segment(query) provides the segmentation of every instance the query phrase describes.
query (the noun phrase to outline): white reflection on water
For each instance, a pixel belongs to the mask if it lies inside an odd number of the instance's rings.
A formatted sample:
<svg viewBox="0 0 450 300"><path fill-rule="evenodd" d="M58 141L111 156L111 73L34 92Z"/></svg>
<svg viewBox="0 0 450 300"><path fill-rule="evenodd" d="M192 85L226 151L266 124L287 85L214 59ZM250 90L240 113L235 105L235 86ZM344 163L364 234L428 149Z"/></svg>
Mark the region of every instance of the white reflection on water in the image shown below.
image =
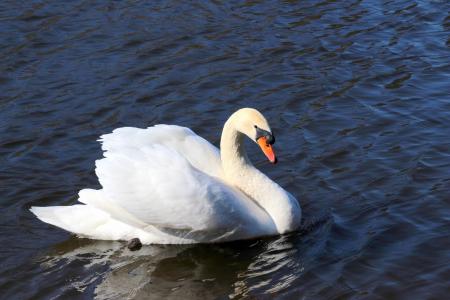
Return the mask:
<svg viewBox="0 0 450 300"><path fill-rule="evenodd" d="M288 287L295 279L299 278L303 270L301 259L297 255L298 251L290 241L288 236L282 236L277 239L269 242L261 253L255 257L254 261L250 263L246 270L238 274L239 280L234 283L234 292L228 296L232 298L239 296L248 296L255 291L263 291L270 294L280 291Z"/></svg>

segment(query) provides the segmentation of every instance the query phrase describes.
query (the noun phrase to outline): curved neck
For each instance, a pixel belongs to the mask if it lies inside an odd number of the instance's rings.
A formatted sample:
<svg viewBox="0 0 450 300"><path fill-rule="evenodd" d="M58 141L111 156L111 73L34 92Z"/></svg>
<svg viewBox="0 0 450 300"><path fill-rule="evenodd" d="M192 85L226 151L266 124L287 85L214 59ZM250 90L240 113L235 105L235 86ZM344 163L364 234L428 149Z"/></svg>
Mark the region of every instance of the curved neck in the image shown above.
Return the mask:
<svg viewBox="0 0 450 300"><path fill-rule="evenodd" d="M241 167L248 168L246 167L252 166L253 167L248 157L243 144L244 134L235 130L235 128L232 120L230 117L225 124L223 129L220 144L221 156L222 164L225 176L228 179L232 179L234 171Z"/></svg>
<svg viewBox="0 0 450 300"><path fill-rule="evenodd" d="M256 202L271 216L276 226L279 233L285 233L296 229L300 225L301 211L296 199L265 175L254 167L248 158L244 146L243 140L246 135L236 130L233 116L224 124L220 145L222 163L225 179L231 184L239 189Z"/></svg>

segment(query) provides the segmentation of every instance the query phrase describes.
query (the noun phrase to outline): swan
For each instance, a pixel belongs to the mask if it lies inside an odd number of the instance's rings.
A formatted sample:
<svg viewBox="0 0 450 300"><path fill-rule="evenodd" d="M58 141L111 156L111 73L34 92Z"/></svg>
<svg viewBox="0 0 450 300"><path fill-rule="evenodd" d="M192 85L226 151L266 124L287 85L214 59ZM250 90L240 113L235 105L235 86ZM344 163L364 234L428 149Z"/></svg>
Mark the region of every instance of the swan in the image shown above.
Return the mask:
<svg viewBox="0 0 450 300"><path fill-rule="evenodd" d="M275 164L277 160L273 148L275 138L266 119L260 112L252 108L242 108L233 113L224 124L220 144L220 150L188 128L174 125L157 125L144 129L128 127L119 128L100 137L104 157L96 161L96 174L103 189L84 189L79 192L78 204L70 206L30 207L31 211L42 221L87 238L105 240L129 240L138 237L143 244L170 244L213 243L283 234L299 229L301 219L301 209L297 199L253 166L244 149L244 135L258 144L270 162Z"/></svg>

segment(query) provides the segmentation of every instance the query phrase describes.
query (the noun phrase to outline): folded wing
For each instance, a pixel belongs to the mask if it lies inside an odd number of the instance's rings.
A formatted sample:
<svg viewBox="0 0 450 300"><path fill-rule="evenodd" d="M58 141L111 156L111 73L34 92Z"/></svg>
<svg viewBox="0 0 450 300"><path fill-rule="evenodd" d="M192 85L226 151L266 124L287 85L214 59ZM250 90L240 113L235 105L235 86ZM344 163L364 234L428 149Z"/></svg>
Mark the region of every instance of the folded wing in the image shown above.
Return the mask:
<svg viewBox="0 0 450 300"><path fill-rule="evenodd" d="M267 215L252 201L238 191L222 182L220 178L221 170L219 152L215 147L186 128L175 126L161 125L146 129L126 128L117 129L112 133L101 137L105 158L96 161L96 173L103 188L101 200L110 202L106 207L115 207L109 212L114 217L123 221L138 223L143 227L147 224L166 232L195 239L197 235L206 238L204 234L210 234L207 239L219 239L224 236L253 228L264 228L255 226L255 222L267 223ZM121 209L127 213L121 214ZM103 205L98 203L97 207Z"/></svg>

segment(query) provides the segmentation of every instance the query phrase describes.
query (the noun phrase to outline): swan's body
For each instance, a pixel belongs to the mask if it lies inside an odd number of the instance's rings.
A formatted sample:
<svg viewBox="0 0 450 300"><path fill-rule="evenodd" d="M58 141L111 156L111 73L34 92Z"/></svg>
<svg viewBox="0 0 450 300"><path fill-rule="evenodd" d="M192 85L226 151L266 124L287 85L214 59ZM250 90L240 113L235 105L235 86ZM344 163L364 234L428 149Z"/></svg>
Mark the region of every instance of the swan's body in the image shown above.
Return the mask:
<svg viewBox="0 0 450 300"><path fill-rule="evenodd" d="M295 230L300 226L301 210L296 199L252 165L246 155L242 141L244 134L259 142L264 139L255 136L258 130L267 134L271 132L266 120L259 112L253 109L241 109L232 115L224 125L221 142L221 152L211 144L187 128L169 125L157 125L146 129L130 128L120 128L100 138L105 157L96 162L96 173L103 188L99 190L85 189L80 191L79 200L82 204L70 206L32 207L31 211L41 220L82 236L95 239L114 240L128 240L138 237L143 243L169 244L218 242L281 234ZM271 159L275 162L273 151Z"/></svg>

